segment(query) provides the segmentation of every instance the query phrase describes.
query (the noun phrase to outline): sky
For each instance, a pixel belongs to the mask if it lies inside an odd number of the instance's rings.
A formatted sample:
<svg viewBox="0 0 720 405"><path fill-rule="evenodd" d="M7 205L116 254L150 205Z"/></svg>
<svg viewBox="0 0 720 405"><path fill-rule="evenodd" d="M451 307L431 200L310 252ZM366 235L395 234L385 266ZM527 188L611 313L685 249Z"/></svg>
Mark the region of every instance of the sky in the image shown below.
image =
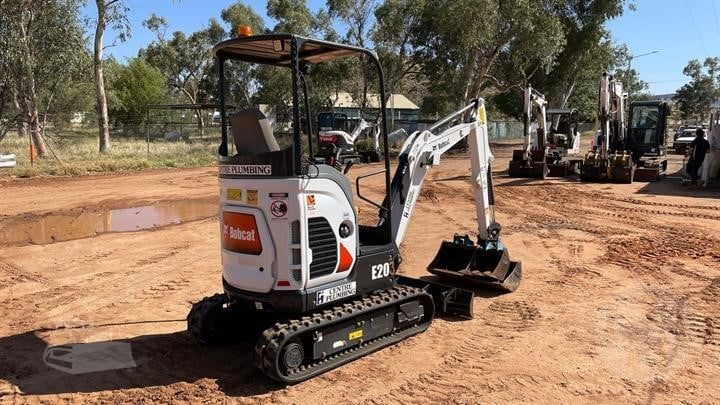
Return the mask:
<svg viewBox="0 0 720 405"><path fill-rule="evenodd" d="M634 0L636 11L627 9L622 16L607 23L615 42L626 44L632 55L638 55L631 62L633 68L639 72L641 79L649 83L651 94L672 93L689 80L681 72L689 60L696 59L703 60L709 56L720 56L720 0ZM126 0L130 10L130 21L132 28L132 37L126 42L108 48L106 52L121 60L136 56L139 49L153 40L152 34L141 23L153 13L166 17L170 25L168 32L181 31L190 33L205 27L212 16L219 20L221 10L234 2L233 0ZM245 4L252 6L266 21L266 25L273 26L272 20L265 16L266 0L244 0ZM308 0L309 9L315 11L325 6L325 0ZM82 12L91 19L95 16L94 2L88 2ZM106 43L112 42L113 33L108 32ZM640 56L656 51L656 53Z"/></svg>

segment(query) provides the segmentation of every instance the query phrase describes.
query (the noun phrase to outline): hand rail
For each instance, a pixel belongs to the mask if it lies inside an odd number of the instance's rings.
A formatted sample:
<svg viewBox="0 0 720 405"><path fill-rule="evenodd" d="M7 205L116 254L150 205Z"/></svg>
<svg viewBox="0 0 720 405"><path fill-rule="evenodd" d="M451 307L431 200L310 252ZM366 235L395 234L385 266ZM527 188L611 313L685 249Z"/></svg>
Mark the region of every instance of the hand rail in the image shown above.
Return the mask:
<svg viewBox="0 0 720 405"><path fill-rule="evenodd" d="M360 190L360 180L369 177L385 173L388 169L383 169L378 171L369 173L364 175L361 175L356 178L356 191L358 198L366 202L367 202L383 211L389 211L388 208L378 204L371 200L361 195Z"/></svg>

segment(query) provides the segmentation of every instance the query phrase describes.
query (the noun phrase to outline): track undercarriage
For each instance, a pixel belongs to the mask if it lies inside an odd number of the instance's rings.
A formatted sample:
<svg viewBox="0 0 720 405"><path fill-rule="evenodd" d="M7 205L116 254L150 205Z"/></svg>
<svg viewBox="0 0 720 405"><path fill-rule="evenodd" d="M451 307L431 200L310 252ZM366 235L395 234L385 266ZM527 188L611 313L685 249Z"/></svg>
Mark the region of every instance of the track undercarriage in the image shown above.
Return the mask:
<svg viewBox="0 0 720 405"><path fill-rule="evenodd" d="M641 159L638 165L635 169L634 176L634 181L643 181L652 182L657 181L666 173L667 167L667 161L666 157L662 156L661 157L653 158Z"/></svg>
<svg viewBox="0 0 720 405"><path fill-rule="evenodd" d="M253 312L238 309L242 305L234 305L225 294L217 294L194 304L187 318L189 332L199 342L205 344L225 344L245 338L255 339L254 361L256 366L271 379L287 384L298 383L424 331L430 326L436 310L455 315L471 318L474 292L421 280L398 277L395 287L306 314L283 314L264 312Z"/></svg>

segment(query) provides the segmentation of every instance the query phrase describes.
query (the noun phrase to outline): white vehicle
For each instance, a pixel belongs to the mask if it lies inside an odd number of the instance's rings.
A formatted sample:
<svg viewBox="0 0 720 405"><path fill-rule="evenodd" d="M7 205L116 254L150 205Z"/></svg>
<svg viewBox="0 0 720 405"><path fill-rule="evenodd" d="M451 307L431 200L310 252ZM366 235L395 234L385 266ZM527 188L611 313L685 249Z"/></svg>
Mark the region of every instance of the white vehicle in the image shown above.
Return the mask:
<svg viewBox="0 0 720 405"><path fill-rule="evenodd" d="M696 132L698 127L692 128L684 129L674 141L673 146L674 151L678 154L685 154L689 145L696 137ZM706 130L705 138L707 139L707 132Z"/></svg>
<svg viewBox="0 0 720 405"><path fill-rule="evenodd" d="M599 108L598 115L600 123L600 130L597 135L593 150L586 154L581 166L580 181L611 181L627 183L632 183L634 172L634 168L630 153L625 152L625 134L624 105L628 95L623 89L623 83L603 71L599 87Z"/></svg>
<svg viewBox="0 0 720 405"><path fill-rule="evenodd" d="M547 122L546 109L547 103L543 94L538 92L528 85L524 92L523 116L524 132L524 138L523 148L519 150L513 150L513 154L512 159L509 163L509 175L512 177L524 177L545 178L548 173L548 169L546 160L547 150L546 128Z"/></svg>
<svg viewBox="0 0 720 405"><path fill-rule="evenodd" d="M414 279L397 275L402 261L400 247L428 170L441 163L441 155L463 139L468 139L471 177L477 216L477 240L458 235L443 244L428 270L439 275L462 278L465 283L489 283L510 292L520 284L521 264L512 261L500 238L500 227L495 219L487 125L484 100L476 99L426 130L415 132L405 140L393 175L388 154L385 96L381 97L381 139L385 156L383 169L356 177L354 194L346 173L349 167L338 167L313 154L313 132L307 129L312 108L307 93L301 101L299 88L310 88L307 66L343 57L357 57L376 69L381 94L384 90L383 73L377 54L366 49L288 34L269 34L229 39L214 46L213 53L218 60L219 100L225 110L224 62L241 61L290 70L293 120L291 142L281 147L265 117L257 110L242 111L232 115L232 139L239 153L229 156L228 129L223 121L219 151L220 221L223 292L194 304L187 318L189 332L201 343L225 341L233 327L255 332L258 337L254 352L256 366L269 377L287 384L301 382L428 329L436 311L472 316L472 291L445 285L431 280ZM355 205L360 199L377 208L376 220L362 224ZM373 175L383 180L371 188L375 201L363 195L362 181Z"/></svg>
<svg viewBox="0 0 720 405"><path fill-rule="evenodd" d="M324 155L331 165L337 160L341 165L352 161L356 163L363 162L379 162L382 157L379 141L380 133L380 122L377 120L372 123L368 123L365 119L361 119L351 133L346 132L343 127L347 127L347 120L345 117L345 124L342 124L344 114L320 113L318 116L318 145L321 150L319 154ZM371 140L373 147L371 151L363 150L357 150L356 143L359 139L365 132ZM334 129L339 126L344 129Z"/></svg>

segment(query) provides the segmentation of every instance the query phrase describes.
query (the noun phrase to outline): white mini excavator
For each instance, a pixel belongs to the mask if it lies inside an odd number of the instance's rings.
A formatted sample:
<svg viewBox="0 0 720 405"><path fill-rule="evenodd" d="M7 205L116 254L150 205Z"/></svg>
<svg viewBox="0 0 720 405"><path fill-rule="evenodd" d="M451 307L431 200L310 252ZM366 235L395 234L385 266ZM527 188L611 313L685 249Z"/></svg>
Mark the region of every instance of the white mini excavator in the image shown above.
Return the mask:
<svg viewBox="0 0 720 405"><path fill-rule="evenodd" d="M524 138L523 149L513 151L512 159L509 163L509 176L513 177L538 178L545 178L548 174L548 168L546 160L547 147L546 142L546 123L547 121L546 110L547 103L543 94L538 92L528 85L524 91L523 106L523 116Z"/></svg>
<svg viewBox="0 0 720 405"><path fill-rule="evenodd" d="M337 116L343 116L346 114L320 113L318 116L318 155L324 155L332 166L336 160L341 166L351 162L355 163L366 162L379 162L383 157L379 142L380 132L380 116L372 122L368 122L364 119L360 119L355 128L349 133L342 128L334 128L334 126L328 126L328 122L341 121L342 119L336 119ZM372 146L369 150L358 150L356 141L360 139L362 134L366 134Z"/></svg>
<svg viewBox="0 0 720 405"><path fill-rule="evenodd" d="M578 156L580 149L580 134L578 129L579 121L579 113L577 109L573 108L557 108L547 110L547 116L550 127L547 135L548 141L548 148L546 156L546 162L548 166L548 176L553 177L563 177L575 174L579 174L579 169L582 162L582 158Z"/></svg>
<svg viewBox="0 0 720 405"><path fill-rule="evenodd" d="M519 286L522 271L520 263L511 261L500 237L500 225L495 221L491 171L492 156L488 142L484 100L476 99L426 130L412 133L402 147L393 176L388 151L383 72L375 51L287 34L268 34L239 37L219 43L212 51L218 63L222 137L219 149L220 220L223 293L208 297L193 305L187 319L189 333L202 343L226 342L236 328L255 331L255 365L268 376L283 383L295 384L426 330L437 311L472 318L473 291L440 280L445 276L461 279L466 288L470 283L487 284L512 292ZM332 165L314 153L307 79L312 65L343 57L358 57L376 68L381 96L381 136L384 153L384 169L356 177L354 192L345 174L351 168ZM441 155L462 139L468 139L471 175L475 201L478 221L477 238L459 234L443 244L427 270L442 277L414 279L397 274L402 261L399 247L403 240L427 171L440 163ZM225 65L237 61L262 64L290 71L293 121L291 139L278 140L267 120L258 110L244 110L228 116L225 107ZM374 200L362 194L361 182L371 176L381 176L385 196ZM369 225L360 225L355 203L361 199L377 208L377 220ZM228 143L229 128L234 145Z"/></svg>
<svg viewBox="0 0 720 405"><path fill-rule="evenodd" d="M599 112L600 130L595 143L593 149L586 154L581 166L580 181L606 181L626 183L632 183L634 174L634 165L631 157L631 153L625 150L625 139L624 106L627 94L623 89L623 83L603 71L599 87Z"/></svg>

